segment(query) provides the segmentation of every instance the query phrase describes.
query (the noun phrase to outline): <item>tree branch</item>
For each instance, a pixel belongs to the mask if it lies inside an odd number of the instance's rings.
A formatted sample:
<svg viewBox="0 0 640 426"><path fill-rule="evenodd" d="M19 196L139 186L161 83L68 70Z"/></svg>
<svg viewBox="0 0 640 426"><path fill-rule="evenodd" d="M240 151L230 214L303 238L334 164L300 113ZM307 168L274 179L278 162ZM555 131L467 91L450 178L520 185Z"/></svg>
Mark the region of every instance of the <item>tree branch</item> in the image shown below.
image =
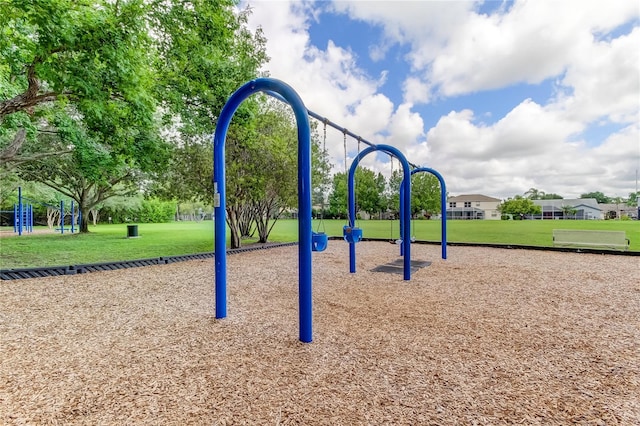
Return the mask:
<svg viewBox="0 0 640 426"><path fill-rule="evenodd" d="M24 128L20 128L14 137L12 142L4 149L0 153L0 163L8 162L14 159L22 146L26 138L26 131Z"/></svg>
<svg viewBox="0 0 640 426"><path fill-rule="evenodd" d="M26 131L24 129L20 129L9 146L0 152L0 166L5 170L10 171L25 163L41 159L47 157L64 154L71 153L73 150L64 150L50 151L27 155L17 155L17 154L25 140Z"/></svg>
<svg viewBox="0 0 640 426"><path fill-rule="evenodd" d="M39 104L55 100L60 96L60 94L52 91L43 93L39 93L41 87L35 68L36 63L40 62L40 59L37 59L27 67L27 76L28 86L26 91L10 99L0 101L0 121L5 116L20 111L25 111Z"/></svg>

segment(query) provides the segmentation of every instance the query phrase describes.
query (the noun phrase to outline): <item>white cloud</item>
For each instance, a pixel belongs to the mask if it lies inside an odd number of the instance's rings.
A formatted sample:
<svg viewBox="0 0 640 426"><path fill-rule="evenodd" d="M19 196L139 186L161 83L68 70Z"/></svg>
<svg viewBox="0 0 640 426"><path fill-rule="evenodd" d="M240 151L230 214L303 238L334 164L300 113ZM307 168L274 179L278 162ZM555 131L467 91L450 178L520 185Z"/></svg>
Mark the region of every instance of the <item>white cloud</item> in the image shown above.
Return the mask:
<svg viewBox="0 0 640 426"><path fill-rule="evenodd" d="M566 197L576 197L583 193L599 190L609 194L629 195L619 188L633 188L632 176L640 158L640 133L638 124L631 125L612 135L600 146L593 148L581 141L571 142L571 136L581 129L581 123L565 120L563 115L526 100L493 126L476 125L472 111L452 112L439 120L436 126L428 132L426 144L419 145L423 149L412 151L412 157L440 171L447 179L451 179L450 188L465 188L464 192L476 192L487 193L504 198L533 187L550 192L559 192Z"/></svg>
<svg viewBox="0 0 640 426"><path fill-rule="evenodd" d="M567 115L585 121L595 120L605 116L608 121L619 123L626 123L637 122L639 118L638 104L640 97L640 55L638 47L640 46L640 28L636 27L629 35L625 35L611 41L595 42L572 62L561 82L562 86L567 88L570 93L565 96L560 96L555 100L557 108L565 110Z"/></svg>
<svg viewBox="0 0 640 426"><path fill-rule="evenodd" d="M351 1L337 2L254 1L250 24L264 27L270 61L266 68L272 77L287 81L301 96L307 107L375 143L388 143L404 151L411 162L435 168L443 174L452 193L482 193L505 198L534 187L572 197L594 190L624 196L634 187L635 172L640 166L640 61L640 29L637 25L629 34L611 36L609 31L640 17L637 1L617 0L602 2L536 0L511 2L489 15L480 14L475 3L466 1L408 2ZM323 23L320 9L333 11L384 29L381 40L371 40L366 55L381 62L399 45L408 50L402 86L402 100L396 106L382 89L388 75L370 76L359 64L358 54L330 40L326 46L312 46L307 29L312 22ZM550 80L555 81L556 92L543 99L521 99L513 109L498 116L487 106L492 122L485 124L475 115L486 111L474 111L463 106L442 116L430 130L418 112L424 104L476 92L496 90L521 83L535 84ZM583 140L583 132L596 122L623 124L622 130L607 137L599 147ZM326 141L336 171L344 171L343 135L329 128ZM370 155L361 164L389 175L389 164L385 155ZM358 149L355 141L348 139L348 164Z"/></svg>
<svg viewBox="0 0 640 426"><path fill-rule="evenodd" d="M418 142L424 135L424 122L420 115L411 110L412 104L406 103L400 105L392 116L388 126L389 135L387 143L396 147L406 154L408 148Z"/></svg>
<svg viewBox="0 0 640 426"><path fill-rule="evenodd" d="M364 137L373 137L375 132L383 129L392 109L392 103L383 95L377 92L379 85L383 83L386 76L384 72L377 80L368 77L357 65L353 53L347 49L337 46L331 41L322 49L311 45L308 33L309 20L316 15L309 4L292 1L251 1L251 7L253 12L248 22L255 29L258 25L262 27L267 38L267 52L271 59L266 67L271 77L285 81L297 91L309 109L347 127L351 131ZM343 170L344 162L342 134L329 128L327 136L327 146L337 170ZM349 141L348 149L350 157L356 151L353 141Z"/></svg>
<svg viewBox="0 0 640 426"><path fill-rule="evenodd" d="M408 77L403 84L403 97L405 102L414 104L419 103L428 103L430 99L430 85L418 78L414 77Z"/></svg>
<svg viewBox="0 0 640 426"><path fill-rule="evenodd" d="M419 40L411 56L415 68L426 70L425 78L440 86L442 93L452 95L504 87L520 82L535 83L560 75L574 63L588 57L594 43L594 32L611 30L637 16L639 7L628 1L616 0L606 3L577 1L560 2L544 1L516 1L505 14L481 15L469 12L464 23L452 30L444 46L431 62L430 55L425 55L425 49L432 48L429 43L423 45Z"/></svg>

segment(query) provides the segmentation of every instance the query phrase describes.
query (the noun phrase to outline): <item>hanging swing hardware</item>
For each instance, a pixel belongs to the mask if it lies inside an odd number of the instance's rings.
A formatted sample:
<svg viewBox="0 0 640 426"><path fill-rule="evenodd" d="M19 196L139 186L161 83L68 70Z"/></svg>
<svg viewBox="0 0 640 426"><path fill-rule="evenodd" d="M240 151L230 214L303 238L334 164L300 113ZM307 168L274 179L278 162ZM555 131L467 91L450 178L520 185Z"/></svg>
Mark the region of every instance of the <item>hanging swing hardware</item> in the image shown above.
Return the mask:
<svg viewBox="0 0 640 426"><path fill-rule="evenodd" d="M322 197L320 217L317 228L317 232L312 232L312 251L319 252L326 250L328 243L328 236L325 232L324 224L323 220L324 212L324 193L322 193ZM323 142L322 151L323 155L326 154L326 149L327 127L328 120L326 118L322 120L323 124ZM320 231L320 227L322 227L322 232Z"/></svg>

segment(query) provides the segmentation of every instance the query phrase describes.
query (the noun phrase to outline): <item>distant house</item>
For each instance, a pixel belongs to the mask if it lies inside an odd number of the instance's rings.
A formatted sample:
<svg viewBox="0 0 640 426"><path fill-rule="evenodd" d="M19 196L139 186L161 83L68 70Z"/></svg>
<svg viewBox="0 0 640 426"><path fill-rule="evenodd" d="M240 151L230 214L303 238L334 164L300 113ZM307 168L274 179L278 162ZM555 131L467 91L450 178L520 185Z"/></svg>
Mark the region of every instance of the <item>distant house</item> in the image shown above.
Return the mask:
<svg viewBox="0 0 640 426"><path fill-rule="evenodd" d="M540 215L532 215L531 218L536 219L550 220L555 219L576 219L580 220L599 219L604 219L603 212L595 199L589 198L583 199L561 199L539 200L533 200L534 204L540 206L542 211ZM574 212L567 212L568 208Z"/></svg>
<svg viewBox="0 0 640 426"><path fill-rule="evenodd" d="M468 220L475 219L500 220L500 214L497 208L501 202L500 199L478 194L469 194L467 195L461 195L448 198L447 213L447 219L461 219Z"/></svg>
<svg viewBox="0 0 640 426"><path fill-rule="evenodd" d="M605 219L618 219L622 217L626 216L633 219L636 219L638 215L638 206L629 206L625 203L610 203L608 204L599 204L599 207L602 211Z"/></svg>

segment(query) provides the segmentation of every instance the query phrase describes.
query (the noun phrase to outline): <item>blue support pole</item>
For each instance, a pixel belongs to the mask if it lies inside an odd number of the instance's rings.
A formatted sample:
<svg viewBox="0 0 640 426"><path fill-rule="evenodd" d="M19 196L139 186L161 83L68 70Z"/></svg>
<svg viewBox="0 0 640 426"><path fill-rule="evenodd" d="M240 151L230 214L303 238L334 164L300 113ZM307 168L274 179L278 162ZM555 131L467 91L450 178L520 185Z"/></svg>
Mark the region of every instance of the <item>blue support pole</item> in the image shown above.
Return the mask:
<svg viewBox="0 0 640 426"><path fill-rule="evenodd" d="M32 233L33 231L33 206L31 203L28 208L28 232Z"/></svg>
<svg viewBox="0 0 640 426"><path fill-rule="evenodd" d="M353 229L355 225L356 212L355 207L355 171L360 160L358 159L353 161L351 168L353 169L353 173L352 173L350 168L348 178L348 226ZM355 241L350 241L349 244L350 273L356 273L356 259ZM367 150L372 150L372 148L367 148ZM353 179L350 177L353 175Z"/></svg>
<svg viewBox="0 0 640 426"><path fill-rule="evenodd" d="M401 213L400 218L401 223L410 221L411 204L411 168L404 155L395 147L388 145L381 144L369 147L360 152L353 161L350 168L348 178L349 226L354 227L355 207L355 172L360 161L367 155L375 151L382 151L397 158L403 167L404 178L402 183L405 193L410 194L402 202L400 208ZM410 236L411 231L409 226L404 226L401 237L406 243L403 267L403 272L404 280L410 280L411 274L411 259ZM355 273L355 243L350 242L350 272Z"/></svg>
<svg viewBox="0 0 640 426"><path fill-rule="evenodd" d="M18 200L19 198L18 207L18 235L20 236L22 235L23 227L23 216L24 212L21 187L18 187Z"/></svg>
<svg viewBox="0 0 640 426"><path fill-rule="evenodd" d="M75 211L74 206L74 202L75 201L71 200L71 233L73 234L75 230L74 221L75 223L75 217L74 215Z"/></svg>
<svg viewBox="0 0 640 426"><path fill-rule="evenodd" d="M14 227L14 233L17 233L18 231L18 204L14 204L14 223L13 221Z"/></svg>
<svg viewBox="0 0 640 426"><path fill-rule="evenodd" d="M442 259L447 259L447 239L446 216L446 187L444 179L441 174L432 168L424 167L419 167L412 170L411 175L421 172L425 172L430 173L436 177L439 181L441 190L441 237L442 255ZM400 201L402 207L404 196L404 186L401 184L400 191ZM404 240L401 246L401 256L404 252Z"/></svg>
<svg viewBox="0 0 640 426"><path fill-rule="evenodd" d="M60 231L62 235L64 232L64 202L62 199L60 202Z"/></svg>
<svg viewBox="0 0 640 426"><path fill-rule="evenodd" d="M224 318L227 314L226 304L227 300L226 281L226 186L225 163L225 145L226 135L231 118L241 103L248 97L257 92L274 93L291 105L298 125L298 212L299 288L299 316L300 326L299 339L303 342L312 342L312 221L311 200L311 149L309 120L306 108L297 93L284 82L269 78L260 78L247 83L232 94L219 115L213 142L214 146L214 182L215 239L214 243L215 253L215 288L216 318Z"/></svg>

